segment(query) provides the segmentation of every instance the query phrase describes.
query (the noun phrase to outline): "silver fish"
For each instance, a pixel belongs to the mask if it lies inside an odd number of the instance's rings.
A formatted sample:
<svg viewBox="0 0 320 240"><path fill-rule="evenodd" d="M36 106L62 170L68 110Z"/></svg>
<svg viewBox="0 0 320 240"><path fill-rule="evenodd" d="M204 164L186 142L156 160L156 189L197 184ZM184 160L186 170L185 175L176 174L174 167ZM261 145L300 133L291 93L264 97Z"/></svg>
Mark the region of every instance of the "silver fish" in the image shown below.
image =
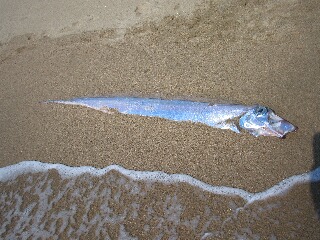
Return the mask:
<svg viewBox="0 0 320 240"><path fill-rule="evenodd" d="M248 106L237 104L212 104L204 102L198 102L183 100L168 100L149 98L123 97L94 97L92 98L76 98L68 100L50 100L45 103L55 103L77 105L85 106L91 108L108 113L113 113L116 111L125 114L153 117L157 117L177 121L188 121L205 124L215 128L228 129L240 134L239 128L247 130L251 134L255 136L274 136L282 138L288 133L297 130L295 126L275 114L274 111L267 107L259 105Z"/></svg>

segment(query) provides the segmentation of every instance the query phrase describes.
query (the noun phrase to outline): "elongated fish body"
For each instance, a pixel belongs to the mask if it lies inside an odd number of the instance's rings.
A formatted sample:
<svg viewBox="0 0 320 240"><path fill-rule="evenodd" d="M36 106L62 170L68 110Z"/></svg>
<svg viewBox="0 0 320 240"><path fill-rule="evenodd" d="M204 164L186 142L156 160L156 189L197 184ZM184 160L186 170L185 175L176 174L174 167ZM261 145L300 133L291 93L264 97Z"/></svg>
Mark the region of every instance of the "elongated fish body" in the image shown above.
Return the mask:
<svg viewBox="0 0 320 240"><path fill-rule="evenodd" d="M189 121L197 123L202 123L216 128L229 129L235 132L239 133L236 120L240 120L240 127L245 129L253 126L248 126L251 120L250 116L256 115L255 109L260 111L265 110L264 114L274 114L272 110L258 105L250 106L235 104L212 104L204 102L198 102L183 100L170 100L147 98L123 97L97 97L93 98L76 98L68 100L57 100L47 101L47 103L58 103L84 106L108 113L113 113L115 110L123 114L137 115L151 117L158 117L175 121ZM283 137L287 132L292 130L292 127L287 127L286 132L276 133L273 131L267 134L256 130L254 125L252 130L248 132L256 136L263 135L274 135L278 137ZM284 120L277 116L277 121ZM264 119L264 121L268 121L268 119Z"/></svg>

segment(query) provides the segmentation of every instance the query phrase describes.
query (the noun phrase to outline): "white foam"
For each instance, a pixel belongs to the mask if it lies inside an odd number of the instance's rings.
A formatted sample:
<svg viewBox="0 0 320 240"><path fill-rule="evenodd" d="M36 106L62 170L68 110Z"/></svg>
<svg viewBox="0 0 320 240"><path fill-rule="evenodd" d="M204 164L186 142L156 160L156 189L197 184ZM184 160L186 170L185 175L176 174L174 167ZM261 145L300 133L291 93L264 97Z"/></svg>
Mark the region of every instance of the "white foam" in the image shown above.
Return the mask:
<svg viewBox="0 0 320 240"><path fill-rule="evenodd" d="M248 204L258 200L263 200L271 197L280 195L285 193L295 185L310 182L320 181L320 167L310 172L292 176L282 181L270 188L262 192L256 193L251 193L242 189L223 186L213 186L196 179L188 175L182 174L169 174L158 171L141 171L129 170L117 165L111 165L105 168L101 169L89 166L72 167L61 164L56 164L44 163L37 161L22 161L21 163L0 168L0 181L4 182L12 180L23 174L45 172L51 169L55 169L58 171L62 178L73 178L85 173L100 176L105 174L112 170L114 170L134 180L143 181L160 182L168 184L177 183L181 183L183 182L215 194L230 196L238 196L246 200Z"/></svg>

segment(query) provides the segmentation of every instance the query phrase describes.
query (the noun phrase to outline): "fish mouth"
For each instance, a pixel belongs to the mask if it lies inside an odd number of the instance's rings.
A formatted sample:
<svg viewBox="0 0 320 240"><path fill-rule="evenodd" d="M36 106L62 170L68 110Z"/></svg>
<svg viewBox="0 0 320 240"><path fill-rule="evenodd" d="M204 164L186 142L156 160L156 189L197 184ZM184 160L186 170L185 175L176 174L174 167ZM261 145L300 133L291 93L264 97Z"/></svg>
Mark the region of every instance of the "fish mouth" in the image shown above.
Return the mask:
<svg viewBox="0 0 320 240"><path fill-rule="evenodd" d="M297 127L292 124L288 121L276 115L271 109L261 106L256 106L255 108L249 111L243 116L240 119L240 124L241 128L246 129L250 133L256 137L261 136L274 136L280 138L285 138L286 134L297 130Z"/></svg>
<svg viewBox="0 0 320 240"><path fill-rule="evenodd" d="M268 124L266 127L261 128L262 132L258 135L270 136L274 136L280 138L285 138L286 134L292 132L296 131L298 129L294 125L289 122L285 120L282 120L275 123Z"/></svg>

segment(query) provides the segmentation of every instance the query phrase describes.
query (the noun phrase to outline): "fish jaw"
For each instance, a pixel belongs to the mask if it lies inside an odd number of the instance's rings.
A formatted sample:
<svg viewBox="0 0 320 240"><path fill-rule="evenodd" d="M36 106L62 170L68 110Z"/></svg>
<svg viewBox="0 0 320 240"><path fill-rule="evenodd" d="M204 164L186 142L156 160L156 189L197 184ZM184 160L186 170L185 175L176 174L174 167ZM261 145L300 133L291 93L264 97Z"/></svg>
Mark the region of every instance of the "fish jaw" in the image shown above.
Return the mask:
<svg viewBox="0 0 320 240"><path fill-rule="evenodd" d="M250 110L240 118L240 122L239 123L240 127L246 130L251 134L257 137L260 136L274 136L280 138L284 138L286 134L297 130L297 127L292 124L286 120L278 116L270 109L266 107L257 105L254 109Z"/></svg>

